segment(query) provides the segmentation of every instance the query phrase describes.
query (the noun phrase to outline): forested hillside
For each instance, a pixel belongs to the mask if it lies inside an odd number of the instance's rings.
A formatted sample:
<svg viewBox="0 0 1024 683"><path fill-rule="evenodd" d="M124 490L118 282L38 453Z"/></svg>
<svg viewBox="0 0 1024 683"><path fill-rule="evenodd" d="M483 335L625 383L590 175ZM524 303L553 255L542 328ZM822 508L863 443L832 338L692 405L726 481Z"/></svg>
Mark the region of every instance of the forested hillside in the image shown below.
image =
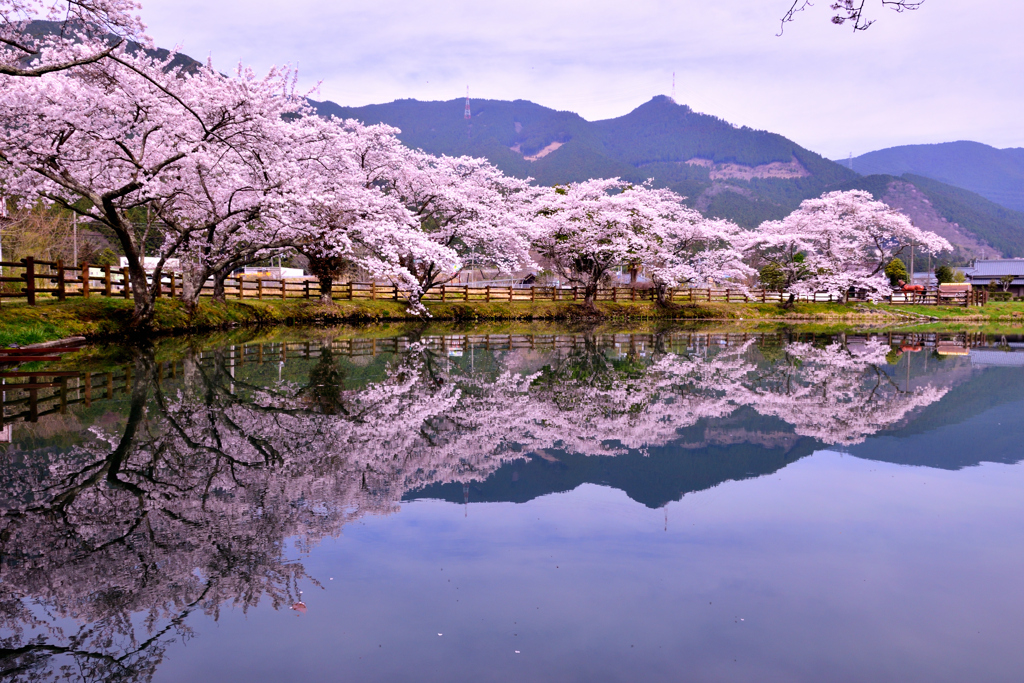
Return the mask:
<svg viewBox="0 0 1024 683"><path fill-rule="evenodd" d="M736 126L716 117L700 113L659 95L623 117L590 123L572 112L560 112L526 101L472 100L470 120L464 118L465 101L425 102L411 100L361 107L342 107L332 102L314 103L320 113L372 123L383 122L401 128L403 143L437 154L485 156L505 172L549 185L598 177L620 177L637 183L653 177L656 185L670 187L688 198L688 202L706 213L732 219L748 227L788 214L804 198L818 195L828 186L853 179L857 175L777 134Z"/></svg>
<svg viewBox="0 0 1024 683"><path fill-rule="evenodd" d="M1004 160L997 170L971 172L993 187L1002 187L1004 203L1016 196L1010 187L1017 156L1024 170L1024 150L998 150L974 143L904 147L876 152L854 160L855 171L818 155L775 133L738 127L659 95L621 118L590 122L571 112L560 112L526 101L471 100L471 119L464 119L465 99L429 103L411 100L361 107L342 107L332 102L313 103L321 114L394 125L402 130L400 137L407 144L437 154L485 156L505 172L549 185L615 175L637 183L652 177L657 186L668 187L687 197L687 202L707 215L728 218L747 228L785 216L804 200L828 190L863 188L907 213L922 227L936 231L957 245L956 262L999 255L1024 256L1024 215L960 187L935 180L935 175L917 170L929 164L952 176L959 164L992 165L992 152ZM860 176L875 164L885 162L900 172Z"/></svg>
<svg viewBox="0 0 1024 683"><path fill-rule="evenodd" d="M978 142L958 141L940 144L899 146L867 153L852 160L853 170L865 175L880 174L900 176L908 173L928 178L971 191L1004 207L1018 211L1024 211L1024 148L999 149Z"/></svg>

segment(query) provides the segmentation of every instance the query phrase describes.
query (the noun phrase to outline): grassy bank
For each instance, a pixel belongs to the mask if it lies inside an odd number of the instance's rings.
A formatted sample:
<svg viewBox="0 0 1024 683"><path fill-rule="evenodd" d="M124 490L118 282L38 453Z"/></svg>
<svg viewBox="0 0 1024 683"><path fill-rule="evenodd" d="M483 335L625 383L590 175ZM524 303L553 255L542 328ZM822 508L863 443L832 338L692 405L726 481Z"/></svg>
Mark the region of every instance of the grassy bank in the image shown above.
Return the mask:
<svg viewBox="0 0 1024 683"><path fill-rule="evenodd" d="M789 309L773 304L716 303L662 308L650 302L598 303L599 316L594 316L578 303L549 301L532 303L433 303L429 306L433 322L476 323L488 321L550 321L591 323L597 321L725 320L755 324L762 322L814 323L836 325L928 326L938 322L960 326L1013 330L1024 325L1024 302L991 303L982 308L918 306L885 306L826 304L798 304ZM208 331L243 326L363 324L368 323L423 323L425 319L408 314L405 304L393 301L335 302L332 306L309 300L273 301L231 301L219 303L204 299L191 316L179 300L158 299L153 327L156 334ZM96 297L63 302L49 301L36 306L5 303L0 309L0 345L34 343L73 336L101 339L122 336L133 307L129 300Z"/></svg>

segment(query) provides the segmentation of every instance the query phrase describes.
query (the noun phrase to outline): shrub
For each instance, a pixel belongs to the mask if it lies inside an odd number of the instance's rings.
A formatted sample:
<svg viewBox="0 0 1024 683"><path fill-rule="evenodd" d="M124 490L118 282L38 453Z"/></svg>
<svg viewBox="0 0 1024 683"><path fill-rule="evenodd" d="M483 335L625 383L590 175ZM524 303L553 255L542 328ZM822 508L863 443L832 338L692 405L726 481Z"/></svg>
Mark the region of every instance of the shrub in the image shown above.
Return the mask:
<svg viewBox="0 0 1024 683"><path fill-rule="evenodd" d="M782 268L777 263L768 263L759 271L759 278L762 286L765 290L782 292L785 288L786 278Z"/></svg>
<svg viewBox="0 0 1024 683"><path fill-rule="evenodd" d="M885 268L884 273L889 279L891 286L895 287L899 286L901 281L908 282L908 273L906 267L900 259L893 259Z"/></svg>

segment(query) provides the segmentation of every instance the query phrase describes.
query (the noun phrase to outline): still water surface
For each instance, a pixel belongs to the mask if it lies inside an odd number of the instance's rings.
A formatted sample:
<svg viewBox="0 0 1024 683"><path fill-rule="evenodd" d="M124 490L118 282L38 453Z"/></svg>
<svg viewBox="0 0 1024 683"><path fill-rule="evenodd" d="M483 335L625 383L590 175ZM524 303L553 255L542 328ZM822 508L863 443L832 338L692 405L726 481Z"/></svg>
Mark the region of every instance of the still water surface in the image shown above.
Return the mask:
<svg viewBox="0 0 1024 683"><path fill-rule="evenodd" d="M0 680L167 681L1018 681L1024 668L1024 369L1017 339L969 336L718 334L673 330L636 334L550 330L516 335L336 330L290 339L224 337L171 342L152 350L93 349L4 378L5 443L0 443L0 628Z"/></svg>

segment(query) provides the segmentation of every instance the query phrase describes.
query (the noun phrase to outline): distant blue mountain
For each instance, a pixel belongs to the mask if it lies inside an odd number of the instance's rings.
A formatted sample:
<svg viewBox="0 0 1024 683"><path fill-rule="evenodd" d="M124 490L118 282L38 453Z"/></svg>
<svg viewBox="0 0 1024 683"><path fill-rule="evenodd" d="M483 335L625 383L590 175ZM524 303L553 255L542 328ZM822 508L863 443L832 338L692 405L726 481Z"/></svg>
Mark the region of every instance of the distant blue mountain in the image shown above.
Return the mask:
<svg viewBox="0 0 1024 683"><path fill-rule="evenodd" d="M933 179L949 185L969 190L999 205L1024 213L1024 148L1000 149L976 142L958 141L949 143L901 146L875 151L856 157L852 161L853 170L863 175L882 174L900 176L907 173Z"/></svg>

